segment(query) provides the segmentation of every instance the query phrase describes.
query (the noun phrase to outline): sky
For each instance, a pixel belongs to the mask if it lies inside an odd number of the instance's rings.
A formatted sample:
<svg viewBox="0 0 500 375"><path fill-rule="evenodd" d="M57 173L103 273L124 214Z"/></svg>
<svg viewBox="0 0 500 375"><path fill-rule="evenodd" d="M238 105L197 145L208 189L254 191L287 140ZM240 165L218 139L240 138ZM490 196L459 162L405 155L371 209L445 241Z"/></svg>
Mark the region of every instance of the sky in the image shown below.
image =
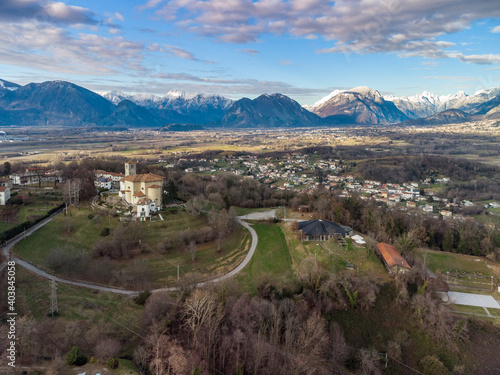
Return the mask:
<svg viewBox="0 0 500 375"><path fill-rule="evenodd" d="M254 98L265 93L282 93L304 105L313 103L336 89L347 89L358 86L369 86L384 95L412 95L427 91L441 96L463 90L468 94L484 89L500 86L500 0L343 0L333 1L311 0L104 0L58 1L38 0L0 0L0 78L20 84L53 80L70 81L94 91L103 92L117 90L130 94L141 93L164 95L172 89L194 93L217 94L233 99L245 97Z"/></svg>

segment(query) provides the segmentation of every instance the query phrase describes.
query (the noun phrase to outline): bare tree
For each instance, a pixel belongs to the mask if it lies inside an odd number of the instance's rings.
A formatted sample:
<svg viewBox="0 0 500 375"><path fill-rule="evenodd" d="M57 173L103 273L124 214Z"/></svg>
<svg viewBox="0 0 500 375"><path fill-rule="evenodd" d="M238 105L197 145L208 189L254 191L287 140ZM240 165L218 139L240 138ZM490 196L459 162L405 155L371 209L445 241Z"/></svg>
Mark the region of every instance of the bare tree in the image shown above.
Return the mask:
<svg viewBox="0 0 500 375"><path fill-rule="evenodd" d="M223 208L219 214L213 210L209 212L208 219L210 225L213 229L216 235L216 238L218 251L220 251L222 241L227 234L233 229L235 221L235 214L233 210L228 211Z"/></svg>
<svg viewBox="0 0 500 375"><path fill-rule="evenodd" d="M95 348L95 352L96 356L104 361L107 361L117 356L121 349L121 345L119 341L113 338L106 338L99 341Z"/></svg>
<svg viewBox="0 0 500 375"><path fill-rule="evenodd" d="M197 247L196 242L193 240L192 239L189 243L189 248L188 246L189 253L191 256L191 260L194 261L196 257Z"/></svg>
<svg viewBox="0 0 500 375"><path fill-rule="evenodd" d="M321 286L321 282L325 275L325 272L320 267L315 257L308 257L301 261L299 268L300 276L299 274L299 279L315 292L319 291Z"/></svg>
<svg viewBox="0 0 500 375"><path fill-rule="evenodd" d="M64 359L60 356L56 356L52 361L46 373L46 375L64 375L65 373L66 368Z"/></svg>
<svg viewBox="0 0 500 375"><path fill-rule="evenodd" d="M358 354L360 362L360 370L361 374L370 375L378 375L382 373L379 367L380 357L378 353L374 348L367 349L362 348Z"/></svg>

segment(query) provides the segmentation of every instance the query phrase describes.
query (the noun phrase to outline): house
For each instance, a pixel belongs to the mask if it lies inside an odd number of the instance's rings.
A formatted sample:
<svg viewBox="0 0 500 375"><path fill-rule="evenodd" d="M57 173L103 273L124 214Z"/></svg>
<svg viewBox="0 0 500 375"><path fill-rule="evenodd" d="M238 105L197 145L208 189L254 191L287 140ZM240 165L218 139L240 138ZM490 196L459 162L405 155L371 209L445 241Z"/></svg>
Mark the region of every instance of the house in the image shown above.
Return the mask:
<svg viewBox="0 0 500 375"><path fill-rule="evenodd" d="M433 206L429 204L425 205L422 208L423 211L426 212L431 212L432 214L433 210Z"/></svg>
<svg viewBox="0 0 500 375"><path fill-rule="evenodd" d="M5 205L10 198L10 188L5 186L0 186L0 205Z"/></svg>
<svg viewBox="0 0 500 375"><path fill-rule="evenodd" d="M103 177L101 177L94 181L94 185L99 188L102 188L110 190L112 187L112 183L113 183L112 179Z"/></svg>
<svg viewBox="0 0 500 375"><path fill-rule="evenodd" d="M119 196L125 199L130 205L137 205L141 201L146 198L154 202L155 211L160 209L162 202L164 177L150 173L146 174L135 174L136 170L136 164L129 162L125 164L125 177L120 180L120 189Z"/></svg>
<svg viewBox="0 0 500 375"><path fill-rule="evenodd" d="M404 273L411 269L409 265L399 252L394 246L388 244L382 243L376 244L376 251L380 257L382 261L387 268L390 273Z"/></svg>
<svg viewBox="0 0 500 375"><path fill-rule="evenodd" d="M0 177L0 186L4 186L9 188L10 189L14 188L13 187L13 183L12 178L11 180L9 176L3 176L5 177Z"/></svg>
<svg viewBox="0 0 500 375"><path fill-rule="evenodd" d="M137 217L144 221L145 219L146 218L151 216L151 212L155 212L157 209L155 202L148 198L144 198L140 200L139 200L136 205L137 211Z"/></svg>
<svg viewBox="0 0 500 375"><path fill-rule="evenodd" d="M306 241L325 241L331 239L331 238L344 237L353 235L353 231L350 227L341 225L330 221L324 220L310 220L306 221L299 222L299 229L302 233L303 237Z"/></svg>
<svg viewBox="0 0 500 375"><path fill-rule="evenodd" d="M62 173L58 170L47 170L44 168L39 167L35 168L27 168L24 173L13 173L10 177L13 181L13 185L21 185L21 186L38 184L45 182L63 182Z"/></svg>
<svg viewBox="0 0 500 375"><path fill-rule="evenodd" d="M440 213L443 217L450 218L453 216L451 211L445 210L441 210Z"/></svg>
<svg viewBox="0 0 500 375"><path fill-rule="evenodd" d="M125 175L122 173L109 172L102 170L94 170L94 186L99 187L105 188L111 190L118 190L120 186L119 182Z"/></svg>

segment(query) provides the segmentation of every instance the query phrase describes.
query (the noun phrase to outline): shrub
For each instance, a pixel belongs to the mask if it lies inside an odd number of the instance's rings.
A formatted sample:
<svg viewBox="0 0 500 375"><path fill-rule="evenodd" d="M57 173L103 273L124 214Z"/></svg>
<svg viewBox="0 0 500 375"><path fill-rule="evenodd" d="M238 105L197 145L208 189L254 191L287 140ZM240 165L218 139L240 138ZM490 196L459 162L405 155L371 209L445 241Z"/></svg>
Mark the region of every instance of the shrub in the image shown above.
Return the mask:
<svg viewBox="0 0 500 375"><path fill-rule="evenodd" d="M119 363L118 359L114 358L110 359L107 363L108 367L111 369L115 369L119 367Z"/></svg>
<svg viewBox="0 0 500 375"><path fill-rule="evenodd" d="M139 294L133 299L135 303L139 305L144 306L146 302L151 295L151 292L147 291L144 291Z"/></svg>
<svg viewBox="0 0 500 375"><path fill-rule="evenodd" d="M100 236L103 236L104 237L109 235L110 233L110 228L106 227L104 228L103 228L100 234Z"/></svg>
<svg viewBox="0 0 500 375"><path fill-rule="evenodd" d="M86 364L87 362L87 357L83 355L78 347L74 346L70 350L67 354L66 352L65 358L67 365L71 366L75 365L76 366L82 366Z"/></svg>
<svg viewBox="0 0 500 375"><path fill-rule="evenodd" d="M91 220L94 218L94 214L92 213L88 215L88 219Z"/></svg>

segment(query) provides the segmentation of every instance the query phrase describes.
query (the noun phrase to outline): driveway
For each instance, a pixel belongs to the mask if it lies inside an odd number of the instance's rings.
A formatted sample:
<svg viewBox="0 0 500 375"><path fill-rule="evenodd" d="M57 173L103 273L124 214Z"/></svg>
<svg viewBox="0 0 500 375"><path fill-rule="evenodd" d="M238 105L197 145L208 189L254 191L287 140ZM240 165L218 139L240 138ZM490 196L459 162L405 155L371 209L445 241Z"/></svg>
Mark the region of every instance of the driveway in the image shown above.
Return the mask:
<svg viewBox="0 0 500 375"><path fill-rule="evenodd" d="M240 219L247 220L266 220L275 218L276 213L277 209L272 210L260 212L255 212L247 214L248 215L239 216Z"/></svg>

